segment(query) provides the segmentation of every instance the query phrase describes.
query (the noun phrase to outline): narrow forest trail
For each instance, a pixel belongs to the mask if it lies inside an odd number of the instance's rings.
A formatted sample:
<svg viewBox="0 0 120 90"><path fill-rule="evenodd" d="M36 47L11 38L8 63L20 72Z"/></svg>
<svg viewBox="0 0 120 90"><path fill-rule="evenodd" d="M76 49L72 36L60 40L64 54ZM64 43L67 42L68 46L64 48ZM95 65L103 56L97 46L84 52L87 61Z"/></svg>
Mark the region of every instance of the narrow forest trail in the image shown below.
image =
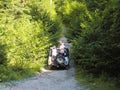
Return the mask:
<svg viewBox="0 0 120 90"><path fill-rule="evenodd" d="M48 70L44 69L42 72L35 76L30 78L18 81L14 81L9 83L3 84L1 88L0 86L0 90L88 90L90 89L85 89L82 85L81 87L79 83L78 85L78 83L75 79L75 71L74 66L72 63L70 67L68 70ZM64 41L69 48L70 44L67 43L67 39L63 36L62 37L60 40Z"/></svg>

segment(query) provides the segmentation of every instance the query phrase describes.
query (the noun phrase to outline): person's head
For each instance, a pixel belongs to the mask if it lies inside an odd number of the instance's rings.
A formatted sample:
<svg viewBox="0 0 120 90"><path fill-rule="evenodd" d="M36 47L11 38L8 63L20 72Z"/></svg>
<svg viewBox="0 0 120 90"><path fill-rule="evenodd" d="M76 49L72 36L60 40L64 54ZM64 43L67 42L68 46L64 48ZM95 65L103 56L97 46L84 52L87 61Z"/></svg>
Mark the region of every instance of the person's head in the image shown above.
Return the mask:
<svg viewBox="0 0 120 90"><path fill-rule="evenodd" d="M61 42L61 45L64 45L64 42Z"/></svg>
<svg viewBox="0 0 120 90"><path fill-rule="evenodd" d="M61 40L59 41L60 45L63 43L65 43Z"/></svg>

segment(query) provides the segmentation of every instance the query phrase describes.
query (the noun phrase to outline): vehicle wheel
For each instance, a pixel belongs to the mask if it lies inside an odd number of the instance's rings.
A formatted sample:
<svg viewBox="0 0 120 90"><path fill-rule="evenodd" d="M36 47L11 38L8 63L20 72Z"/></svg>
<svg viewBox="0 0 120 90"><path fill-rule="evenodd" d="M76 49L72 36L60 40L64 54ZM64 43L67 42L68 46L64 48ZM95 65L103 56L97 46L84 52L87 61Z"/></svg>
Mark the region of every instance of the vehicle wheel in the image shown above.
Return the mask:
<svg viewBox="0 0 120 90"><path fill-rule="evenodd" d="M60 64L62 64L64 62L64 58L57 58L57 62Z"/></svg>

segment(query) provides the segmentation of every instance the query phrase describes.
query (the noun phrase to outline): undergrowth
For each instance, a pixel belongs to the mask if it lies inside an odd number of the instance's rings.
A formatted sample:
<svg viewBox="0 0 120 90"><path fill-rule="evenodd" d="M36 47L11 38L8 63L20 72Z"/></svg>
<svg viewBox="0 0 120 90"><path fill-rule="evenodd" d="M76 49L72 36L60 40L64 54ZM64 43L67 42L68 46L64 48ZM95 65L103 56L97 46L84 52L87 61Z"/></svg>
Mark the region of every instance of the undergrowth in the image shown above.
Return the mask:
<svg viewBox="0 0 120 90"><path fill-rule="evenodd" d="M28 64L21 68L22 67L10 66L0 65L0 69L1 67L0 72L0 82L4 82L14 80L19 80L30 77L37 74L38 73L39 73L44 66L45 65L40 62L36 61L37 62L32 62Z"/></svg>
<svg viewBox="0 0 120 90"><path fill-rule="evenodd" d="M76 80L81 84L87 88L89 88L91 90L120 90L120 85L119 87L120 81L120 80L119 80L116 78L109 77L105 74L99 75L101 76L96 76L92 74L86 72L77 67L76 68L76 72L75 70L76 74Z"/></svg>

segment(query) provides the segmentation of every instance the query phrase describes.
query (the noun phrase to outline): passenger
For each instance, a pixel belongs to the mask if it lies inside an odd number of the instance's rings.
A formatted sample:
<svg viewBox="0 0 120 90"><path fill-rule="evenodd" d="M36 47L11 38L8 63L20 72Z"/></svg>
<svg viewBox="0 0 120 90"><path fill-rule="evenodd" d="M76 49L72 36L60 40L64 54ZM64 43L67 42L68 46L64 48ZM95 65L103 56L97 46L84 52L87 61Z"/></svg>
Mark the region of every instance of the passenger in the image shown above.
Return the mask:
<svg viewBox="0 0 120 90"><path fill-rule="evenodd" d="M57 54L57 50L56 46L53 46L52 49L52 57L55 61Z"/></svg>
<svg viewBox="0 0 120 90"><path fill-rule="evenodd" d="M65 46L64 42L61 42L60 45L60 49L66 48L65 47Z"/></svg>

